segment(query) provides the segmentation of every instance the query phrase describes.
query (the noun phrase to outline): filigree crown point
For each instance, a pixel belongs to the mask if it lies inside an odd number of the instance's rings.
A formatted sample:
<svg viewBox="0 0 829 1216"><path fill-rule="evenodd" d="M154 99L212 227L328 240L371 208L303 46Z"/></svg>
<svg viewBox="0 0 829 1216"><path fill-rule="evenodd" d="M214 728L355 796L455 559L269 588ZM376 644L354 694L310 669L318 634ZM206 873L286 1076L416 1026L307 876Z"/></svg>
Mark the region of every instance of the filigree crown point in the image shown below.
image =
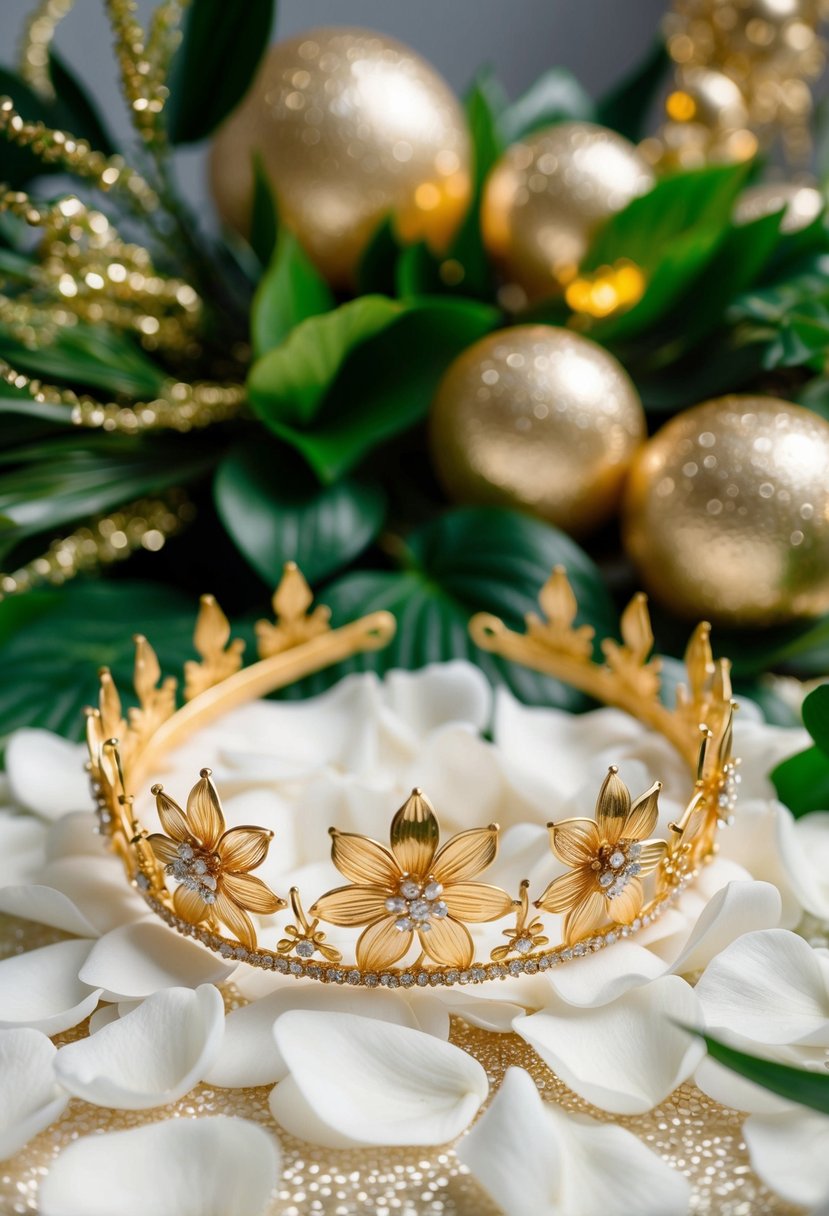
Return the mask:
<svg viewBox="0 0 829 1216"><path fill-rule="evenodd" d="M694 793L682 815L656 840L658 782L634 800L612 763L592 815L548 822L549 846L565 870L532 903L529 879L520 880L518 897L477 879L496 859L501 826L471 827L443 840L435 810L419 785L392 818L388 844L330 826L332 860L349 884L321 894L305 913L298 887L289 890L293 918L272 948L259 943L253 916L269 917L288 903L251 872L263 863L276 833L264 826L227 827L209 766L179 806L157 781L153 786L163 830L149 836L133 814L133 797L164 753L229 709L391 640L395 622L383 611L333 629L294 561L285 562L277 623L265 623L259 660L242 667L242 640L232 638L231 623L210 593L201 596L195 643L203 661L186 664L185 707L177 709L170 676L162 678L156 654L143 635L136 634L135 690L141 708L125 711L108 667L101 667L101 704L87 711L91 777L102 829L123 859L128 879L167 924L225 956L301 978L388 988L473 982L540 971L628 936L669 906L716 848L716 833L736 798L735 760L731 754L731 692L727 661L711 659L707 622L700 623L686 651L687 686L673 711L661 703L646 595L635 594L620 618L621 643L605 638L603 663L584 639L589 626L574 627L578 606L563 566L557 566L539 595L545 619L529 613L526 633L518 633L495 616L480 612L470 622L470 634L486 651L569 683L602 703L626 711L672 743L691 771ZM470 925L506 918L513 919L487 963L476 963ZM318 923L362 929L351 963L326 941ZM550 948L545 920L530 917L528 907L563 918L561 945Z"/></svg>

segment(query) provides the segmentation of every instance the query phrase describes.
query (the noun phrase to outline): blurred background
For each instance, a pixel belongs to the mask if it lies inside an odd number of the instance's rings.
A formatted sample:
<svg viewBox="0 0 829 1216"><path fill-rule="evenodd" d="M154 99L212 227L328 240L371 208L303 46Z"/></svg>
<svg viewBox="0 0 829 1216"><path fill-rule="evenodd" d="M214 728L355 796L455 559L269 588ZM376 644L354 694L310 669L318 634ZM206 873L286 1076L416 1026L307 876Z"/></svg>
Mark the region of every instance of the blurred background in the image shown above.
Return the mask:
<svg viewBox="0 0 829 1216"><path fill-rule="evenodd" d="M511 97L522 93L548 66L567 65L593 95L602 94L640 60L654 39L668 0L518 0L419 0L414 4L396 0L280 0L274 38L288 37L316 25L346 24L368 27L391 34L412 46L436 67L459 92L463 92L481 66L491 66ZM56 45L99 101L113 131L127 133L129 127L118 88L109 28L103 14L103 0L80 0L58 30ZM2 0L0 7L0 63L14 65L23 27L34 6L33 0ZM182 187L194 205L208 204L201 150L180 151L176 160ZM137 14L144 23L155 6L155 0L137 0ZM94 76L83 70L94 64Z"/></svg>

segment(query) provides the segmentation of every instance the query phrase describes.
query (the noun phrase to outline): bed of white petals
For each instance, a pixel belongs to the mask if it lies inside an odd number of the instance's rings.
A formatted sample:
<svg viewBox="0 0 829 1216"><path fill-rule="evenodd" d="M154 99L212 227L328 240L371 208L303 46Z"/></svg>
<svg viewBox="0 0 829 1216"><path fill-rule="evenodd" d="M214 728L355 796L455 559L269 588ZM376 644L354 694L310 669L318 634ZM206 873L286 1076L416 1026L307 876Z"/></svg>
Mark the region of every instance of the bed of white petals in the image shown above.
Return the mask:
<svg viewBox="0 0 829 1216"><path fill-rule="evenodd" d="M736 822L722 833L720 854L676 908L629 940L546 973L470 988L405 992L350 990L297 982L230 963L168 930L127 886L119 863L94 833L81 749L44 732L22 731L10 738L0 800L0 912L57 929L69 937L0 961L0 1159L8 1160L60 1116L73 1096L101 1108L134 1111L166 1106L203 1082L219 1087L271 1086L269 1105L277 1125L292 1136L330 1148L456 1144L458 1157L507 1216L682 1216L693 1206L688 1181L626 1128L566 1113L540 1095L529 1073L513 1067L493 1097L482 1065L449 1039L451 1014L495 1033L515 1031L580 1098L619 1117L650 1111L688 1078L719 1102L746 1112L743 1132L754 1171L781 1198L815 1212L829 1202L829 1118L788 1104L715 1065L681 1025L703 1026L752 1053L823 1071L829 1051L829 953L796 932L805 919L829 922L829 812L796 821L775 799L766 774L776 762L806 745L805 733L768 727L745 705L735 732L743 780ZM665 783L660 830L679 812L688 781L668 745L618 712L603 709L580 717L522 706L502 692L495 696L475 668L455 662L412 674L350 678L319 699L300 704L263 702L235 712L181 749L159 776L181 802L203 764L212 766L229 825L271 825L277 836L260 876L282 894L294 883L312 898L339 881L327 857L329 825L385 838L391 815L414 784L430 795L446 834L495 821L503 828L502 852L486 879L516 891L525 876L536 891L556 873L545 826L549 819L589 814L609 763L636 792L658 775ZM175 1120L83 1137L60 1152L38 1190L41 1215L257 1216L266 1211L281 1170L280 1142L255 1122L224 1117ZM220 986L230 983L249 1003L227 1013ZM89 1033L57 1048L51 1039L88 1020ZM286 914L278 914L263 930L274 941ZM157 822L148 797L140 809L146 827Z"/></svg>

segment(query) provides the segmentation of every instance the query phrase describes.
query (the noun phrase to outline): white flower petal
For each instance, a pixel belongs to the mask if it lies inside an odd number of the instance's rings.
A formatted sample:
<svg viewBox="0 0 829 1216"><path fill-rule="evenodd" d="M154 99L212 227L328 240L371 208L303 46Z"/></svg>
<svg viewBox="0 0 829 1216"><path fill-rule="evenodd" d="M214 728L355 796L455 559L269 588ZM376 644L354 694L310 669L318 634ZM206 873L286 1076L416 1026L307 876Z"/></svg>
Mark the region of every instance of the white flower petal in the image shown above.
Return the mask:
<svg viewBox="0 0 829 1216"><path fill-rule="evenodd" d="M665 966L654 954L633 942L620 941L610 947L547 973L547 980L553 992L569 1005L586 1007L606 1004L615 1000L630 988L649 982L664 973Z"/></svg>
<svg viewBox="0 0 829 1216"><path fill-rule="evenodd" d="M351 1014L291 1011L281 1016L274 1029L277 1045L292 1074L272 1091L270 1105L274 1117L289 1133L331 1147L365 1144L388 1145L429 1145L450 1142L467 1127L487 1095L488 1083L482 1066L461 1049L418 1030Z"/></svg>
<svg viewBox="0 0 829 1216"><path fill-rule="evenodd" d="M502 1210L510 1216L632 1216L687 1216L691 1189L686 1179L644 1146L636 1136L621 1128L567 1115L559 1108L543 1102L529 1073L511 1067L487 1112L455 1149L459 1158Z"/></svg>
<svg viewBox="0 0 829 1216"><path fill-rule="evenodd" d="M34 1136L60 1117L69 1100L68 1094L62 1093L56 1083L53 1068L56 1050L47 1036L40 1031L28 1028L0 1030L0 1161L11 1157Z"/></svg>
<svg viewBox="0 0 829 1216"><path fill-rule="evenodd" d="M224 1038L217 1056L203 1078L209 1084L231 1088L263 1085L284 1079L289 1070L274 1038L274 1025L277 1019L290 1010L318 1010L356 1014L414 1028L418 1028L418 1023L406 999L392 993L289 982L290 986L284 984L278 991L230 1012L226 1017Z"/></svg>
<svg viewBox="0 0 829 1216"><path fill-rule="evenodd" d="M492 709L492 694L491 687L480 669L465 661L453 661L428 666L416 672L397 670L390 671L384 681L384 697L389 710L404 723L418 738L423 739L431 732L448 723L466 723L480 731L485 730L489 723Z"/></svg>
<svg viewBox="0 0 829 1216"><path fill-rule="evenodd" d="M701 1009L692 988L677 976L666 976L628 991L610 1004L592 1008L569 1006L559 999L538 1013L514 1020L514 1029L575 1092L601 1109L621 1114L641 1113L653 1108L691 1074L706 1050L700 1041L675 1025L700 1025Z"/></svg>
<svg viewBox="0 0 829 1216"><path fill-rule="evenodd" d="M470 826L469 808L474 805L478 823L497 821L503 826L508 822L507 815L513 810L511 803L518 803L517 798L504 798L505 784L500 763L493 747L480 738L466 725L451 724L438 730L418 748L410 764L403 773L401 781L406 788L421 787L428 792L430 800L440 811L441 824L445 832L464 830Z"/></svg>
<svg viewBox="0 0 829 1216"><path fill-rule="evenodd" d="M444 992L437 991L436 996L452 1015L459 1017L471 1025L498 1033L507 1033L512 1031L514 1019L527 1013L522 1006L508 1001L479 996L474 989L463 991L456 989L450 989Z"/></svg>
<svg viewBox="0 0 829 1216"><path fill-rule="evenodd" d="M793 822L783 859L788 873L797 884L798 897L806 910L821 920L829 921L829 812L814 812Z"/></svg>
<svg viewBox="0 0 829 1216"><path fill-rule="evenodd" d="M139 999L150 995L159 989L183 986L194 988L207 983L220 983L228 979L236 968L236 963L228 963L196 943L177 934L157 920L145 920L114 929L96 942L81 969L81 979L102 991L105 1000Z"/></svg>
<svg viewBox="0 0 829 1216"><path fill-rule="evenodd" d="M0 912L60 929L69 934L92 939L99 935L96 929L66 894L52 887L33 883L25 885L0 887Z"/></svg>
<svg viewBox="0 0 829 1216"><path fill-rule="evenodd" d="M46 831L45 852L45 861L49 862L70 856L113 858L113 854L105 836L98 832L96 818L92 811L81 811L67 814L49 825Z"/></svg>
<svg viewBox="0 0 829 1216"><path fill-rule="evenodd" d="M90 803L88 777L84 769L86 750L82 745L74 744L49 731L34 729L23 729L11 734L6 747L6 767L12 794L18 803L47 819L56 819L67 813L87 809Z"/></svg>
<svg viewBox="0 0 829 1216"><path fill-rule="evenodd" d="M32 815L14 812L3 809L0 813L0 886L19 884L29 881L31 877L42 864L46 830L45 825Z"/></svg>
<svg viewBox="0 0 829 1216"><path fill-rule="evenodd" d="M68 856L49 863L37 874L37 881L64 893L78 909L83 917L95 927L95 936L99 936L119 926L147 917L150 913L145 902L126 880L122 864L113 854L104 857Z"/></svg>
<svg viewBox="0 0 829 1216"><path fill-rule="evenodd" d="M769 775L780 762L811 745L812 741L807 732L801 728L796 729L773 726L764 722L761 716L753 721L741 713L736 716L734 724L734 755L741 757L741 801L774 798L775 791Z"/></svg>
<svg viewBox="0 0 829 1216"><path fill-rule="evenodd" d="M0 962L0 1028L30 1026L51 1036L75 1026L92 1013L101 994L99 989L79 978L79 972L90 952L90 941L71 939L7 958Z"/></svg>
<svg viewBox="0 0 829 1216"><path fill-rule="evenodd" d="M741 936L751 931L774 928L779 924L782 910L781 898L778 889L769 883L753 881L749 882L738 881L729 883L715 894L701 913L680 955L673 963L672 970L678 974L690 974L706 967L712 958Z"/></svg>
<svg viewBox="0 0 829 1216"><path fill-rule="evenodd" d="M694 1075L694 1082L701 1091L723 1105L739 1111L762 1113L773 1113L784 1108L788 1108L789 1104L770 1091L749 1081L732 1070L719 1064L707 1055L700 1063ZM757 1054L757 1049L748 1043L734 1043L751 1054Z"/></svg>
<svg viewBox="0 0 829 1216"><path fill-rule="evenodd" d="M39 1190L40 1216L170 1216L263 1216L280 1172L280 1151L273 1137L257 1124L240 1118L220 1116L201 1119L172 1119L129 1130L85 1137L66 1148L56 1160Z"/></svg>
<svg viewBox="0 0 829 1216"><path fill-rule="evenodd" d="M804 899L808 901L807 882L810 877L810 867L795 832L795 824L790 811L778 802L766 800L748 800L744 797L739 801L733 824L718 834L718 858L736 861L756 879L769 882L778 888L783 902L781 924L787 928L794 928L801 918ZM765 757L760 763L762 771L767 771ZM829 916L829 900L824 909ZM815 915L823 914L815 907Z"/></svg>
<svg viewBox="0 0 829 1216"><path fill-rule="evenodd" d="M829 1117L801 1107L790 1107L783 1112L765 1115L752 1115L743 1126L743 1132L753 1169L771 1189L793 1204L801 1205L810 1211L824 1213L829 1202Z"/></svg>
<svg viewBox="0 0 829 1216"><path fill-rule="evenodd" d="M61 1084L73 1095L95 1105L118 1109L141 1110L167 1104L185 1095L200 1081L216 1057L224 1030L224 1007L221 994L215 986L208 984L195 989L181 988L164 989L149 997L135 1010L102 1027L93 1035L65 1046L59 1051L55 1064L55 1073Z"/></svg>
<svg viewBox="0 0 829 1216"><path fill-rule="evenodd" d="M744 1038L765 1044L829 1046L829 996L827 992L827 973L817 953L805 940L788 930L768 929L746 934L722 951L710 964L695 988L707 1025L714 1030L727 1030Z"/></svg>

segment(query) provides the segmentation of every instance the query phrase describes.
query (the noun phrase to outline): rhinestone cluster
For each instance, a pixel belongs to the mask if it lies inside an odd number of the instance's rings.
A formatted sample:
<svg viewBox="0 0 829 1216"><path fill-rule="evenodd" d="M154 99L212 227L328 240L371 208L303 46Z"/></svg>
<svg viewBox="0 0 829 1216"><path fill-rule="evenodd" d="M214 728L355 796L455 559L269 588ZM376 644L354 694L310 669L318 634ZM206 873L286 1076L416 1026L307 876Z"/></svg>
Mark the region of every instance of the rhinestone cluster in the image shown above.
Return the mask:
<svg viewBox="0 0 829 1216"><path fill-rule="evenodd" d="M215 903L217 888L217 860L214 855L199 849L187 843L182 843L178 846L176 859L166 865L165 872L187 888L195 892L208 905Z"/></svg>
<svg viewBox="0 0 829 1216"><path fill-rule="evenodd" d="M630 881L640 873L641 866L638 860L641 853L641 844L637 842L629 842L622 840L611 846L603 846L595 865L597 869L597 879L602 892L609 900L621 895Z"/></svg>
<svg viewBox="0 0 829 1216"><path fill-rule="evenodd" d="M735 759L727 763L723 769L724 779L718 796L719 826L730 826L733 822L734 813L736 809L738 797L738 788L741 782L741 777L738 771L739 760Z"/></svg>
<svg viewBox="0 0 829 1216"><path fill-rule="evenodd" d="M397 915L394 927L401 932L416 930L422 933L430 931L432 919L442 919L448 915L448 906L442 898L443 886L433 879L429 879L424 883L407 876L400 883L397 895L390 896L385 903L386 911Z"/></svg>

